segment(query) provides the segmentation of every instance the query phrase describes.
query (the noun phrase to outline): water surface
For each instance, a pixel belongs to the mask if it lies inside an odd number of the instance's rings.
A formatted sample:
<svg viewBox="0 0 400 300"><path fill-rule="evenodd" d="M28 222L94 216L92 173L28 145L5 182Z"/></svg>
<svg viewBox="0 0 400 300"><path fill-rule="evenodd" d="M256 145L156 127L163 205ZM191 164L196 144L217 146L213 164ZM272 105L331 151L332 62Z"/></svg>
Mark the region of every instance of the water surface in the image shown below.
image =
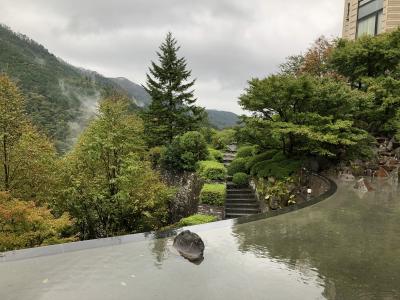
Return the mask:
<svg viewBox="0 0 400 300"><path fill-rule="evenodd" d="M178 255L172 248L172 238L144 241L109 247L105 247L5 263L0 263L0 299L55 299L59 300L84 299L247 299L400 299L400 198L397 189L386 182L371 193L357 194L350 185L340 185L336 194L330 198L313 206L281 216L254 222L203 231L197 228L206 245L204 261L199 265L192 264Z"/></svg>

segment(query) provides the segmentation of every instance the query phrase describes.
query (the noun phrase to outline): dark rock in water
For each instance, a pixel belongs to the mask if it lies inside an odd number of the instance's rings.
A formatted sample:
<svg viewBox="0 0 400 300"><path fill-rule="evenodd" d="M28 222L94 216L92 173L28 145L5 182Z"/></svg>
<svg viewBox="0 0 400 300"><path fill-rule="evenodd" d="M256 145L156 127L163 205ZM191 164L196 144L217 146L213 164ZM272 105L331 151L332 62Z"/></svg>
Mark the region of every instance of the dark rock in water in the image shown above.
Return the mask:
<svg viewBox="0 0 400 300"><path fill-rule="evenodd" d="M203 255L205 247L203 242L199 235L188 230L182 232L176 236L173 243L173 247L185 258L192 262L196 263L200 263L204 259Z"/></svg>

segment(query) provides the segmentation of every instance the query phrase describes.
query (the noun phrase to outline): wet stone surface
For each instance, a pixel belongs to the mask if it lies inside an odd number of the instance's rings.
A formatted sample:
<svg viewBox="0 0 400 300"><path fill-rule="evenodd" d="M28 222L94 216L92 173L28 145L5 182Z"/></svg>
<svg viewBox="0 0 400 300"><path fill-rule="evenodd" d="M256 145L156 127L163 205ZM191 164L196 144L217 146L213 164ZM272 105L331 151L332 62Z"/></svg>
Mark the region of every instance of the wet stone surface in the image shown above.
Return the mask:
<svg viewBox="0 0 400 300"><path fill-rule="evenodd" d="M185 258L194 263L201 263L205 257L203 256L205 247L203 242L199 235L188 230L182 232L176 236L173 243L173 247Z"/></svg>

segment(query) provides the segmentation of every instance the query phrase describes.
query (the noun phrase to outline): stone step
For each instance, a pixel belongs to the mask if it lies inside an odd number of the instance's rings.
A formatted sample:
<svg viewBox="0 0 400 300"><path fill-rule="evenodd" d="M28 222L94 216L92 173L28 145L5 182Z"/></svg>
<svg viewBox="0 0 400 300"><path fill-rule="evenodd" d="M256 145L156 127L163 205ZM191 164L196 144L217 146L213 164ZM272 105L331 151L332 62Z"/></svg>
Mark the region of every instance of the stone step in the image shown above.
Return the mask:
<svg viewBox="0 0 400 300"><path fill-rule="evenodd" d="M226 199L253 199L253 200L255 199L254 194L250 193L245 194L241 193L239 195L239 193L237 194L227 194Z"/></svg>
<svg viewBox="0 0 400 300"><path fill-rule="evenodd" d="M257 208L226 208L225 211L226 216L228 214L256 214L260 212L261 211Z"/></svg>
<svg viewBox="0 0 400 300"><path fill-rule="evenodd" d="M227 193L230 194L247 194L249 193L253 194L253 191L250 189L245 189L231 188L227 188Z"/></svg>
<svg viewBox="0 0 400 300"><path fill-rule="evenodd" d="M226 209L233 208L253 208L258 210L259 208L259 207L258 203L254 202L255 203L243 203L241 202L237 203L231 202L233 203L226 203Z"/></svg>
<svg viewBox="0 0 400 300"><path fill-rule="evenodd" d="M230 213L228 214L229 213L225 214L225 219L235 219L237 218L250 216L253 214L241 213Z"/></svg>
<svg viewBox="0 0 400 300"><path fill-rule="evenodd" d="M244 203L253 204L258 202L253 198L247 199L235 199L227 198L225 201L226 205L233 203Z"/></svg>

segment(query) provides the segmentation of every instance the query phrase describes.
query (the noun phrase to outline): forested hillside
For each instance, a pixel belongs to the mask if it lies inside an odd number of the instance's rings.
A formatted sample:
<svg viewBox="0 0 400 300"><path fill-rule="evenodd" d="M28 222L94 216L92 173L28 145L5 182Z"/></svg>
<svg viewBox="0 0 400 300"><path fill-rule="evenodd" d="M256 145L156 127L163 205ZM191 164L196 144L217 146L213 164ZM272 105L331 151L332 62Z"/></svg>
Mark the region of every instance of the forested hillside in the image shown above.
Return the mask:
<svg viewBox="0 0 400 300"><path fill-rule="evenodd" d="M142 86L131 81L126 78L122 77L118 77L116 78L110 78L114 83L118 84L121 88L125 90L130 97L136 99L137 104L141 107L145 107L151 104L151 98L150 96Z"/></svg>
<svg viewBox="0 0 400 300"><path fill-rule="evenodd" d="M50 138L54 140L58 149L62 151L68 148L72 141L86 124L88 119L93 115L97 103L103 93L110 90L120 90L119 86L110 80L94 72L75 68L52 54L44 47L24 35L15 33L5 26L0 26L0 72L6 73L16 81L26 98L26 109L34 123L47 133Z"/></svg>
<svg viewBox="0 0 400 300"><path fill-rule="evenodd" d="M143 87L122 77L114 78L107 78L93 71L75 67L52 54L43 46L24 35L14 32L4 25L0 25L0 73L5 73L13 79L26 97L26 110L33 122L46 133L55 144L58 150L63 152L69 149L88 122L95 114L98 102L101 97L114 91L128 96L131 100L131 108L148 107L151 102L151 97ZM237 123L237 117L233 113L214 111L208 111L210 124L214 127L219 128L231 127Z"/></svg>
<svg viewBox="0 0 400 300"><path fill-rule="evenodd" d="M218 129L223 129L236 126L238 124L239 120L238 115L235 114L231 112L214 110L207 110L208 118L210 124L214 127Z"/></svg>

